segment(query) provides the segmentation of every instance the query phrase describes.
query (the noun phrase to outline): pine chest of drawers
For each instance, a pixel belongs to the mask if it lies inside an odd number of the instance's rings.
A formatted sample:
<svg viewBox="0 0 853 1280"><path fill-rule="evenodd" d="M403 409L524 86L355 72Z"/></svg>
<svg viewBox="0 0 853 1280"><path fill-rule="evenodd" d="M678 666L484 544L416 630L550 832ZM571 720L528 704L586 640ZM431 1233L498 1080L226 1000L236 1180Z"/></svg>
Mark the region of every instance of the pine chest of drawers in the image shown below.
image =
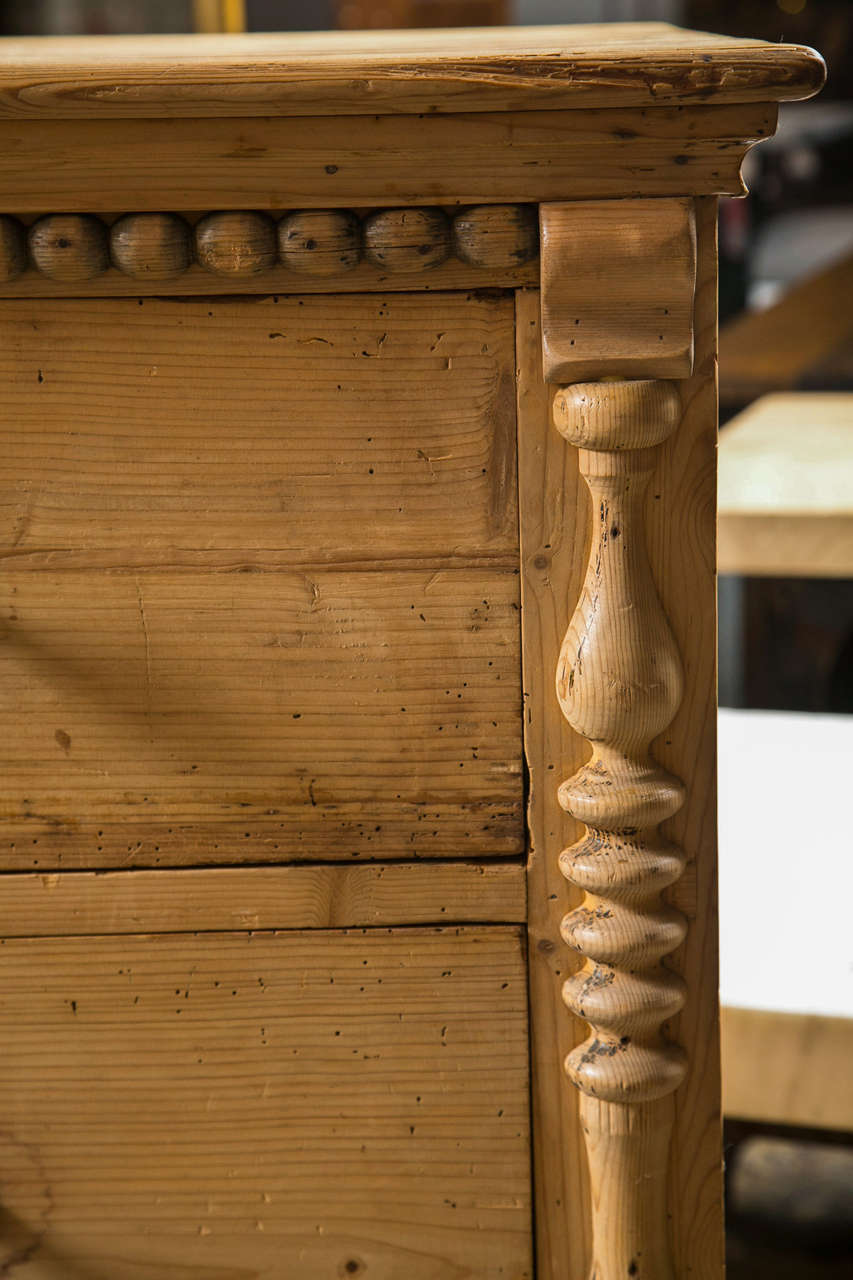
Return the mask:
<svg viewBox="0 0 853 1280"><path fill-rule="evenodd" d="M2 765L0 1007L5 1055L0 1080L1 1271L24 1280L303 1280L361 1275L375 1280L608 1280L719 1276L722 1243L716 990L714 775L715 196L741 191L740 163L749 145L773 132L777 101L815 92L823 66L810 50L721 39L653 25L409 36L6 42L0 65L0 376L2 380Z"/></svg>

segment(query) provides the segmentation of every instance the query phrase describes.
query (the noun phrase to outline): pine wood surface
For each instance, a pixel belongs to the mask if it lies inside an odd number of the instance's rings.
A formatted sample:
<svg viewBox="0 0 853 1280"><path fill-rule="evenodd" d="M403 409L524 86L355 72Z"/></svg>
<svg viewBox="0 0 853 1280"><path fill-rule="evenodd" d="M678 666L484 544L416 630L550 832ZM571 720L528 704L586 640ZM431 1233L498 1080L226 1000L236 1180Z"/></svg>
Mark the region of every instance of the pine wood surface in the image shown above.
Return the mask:
<svg viewBox="0 0 853 1280"><path fill-rule="evenodd" d="M113 872L4 874L0 899L0 938L252 929L315 929L427 924L518 922L526 921L524 869L520 863L455 863L408 863L343 866L328 865Z"/></svg>
<svg viewBox="0 0 853 1280"><path fill-rule="evenodd" d="M514 469L513 304L510 298L444 294L436 297L263 298L234 300L115 300L0 303L0 422L5 456L0 501L1 542L18 563L41 555L52 566L208 565L215 568L324 562L386 565L409 558L431 566L487 560L516 565L517 525Z"/></svg>
<svg viewBox="0 0 853 1280"><path fill-rule="evenodd" d="M463 205L496 202L526 202L639 195L743 194L740 166L750 145L773 134L778 110L775 103L731 105L608 109L423 115L416 126L406 116L378 116L230 119L0 121L0 209L13 213L42 213L46 209L88 212L362 207L381 205Z"/></svg>
<svg viewBox="0 0 853 1280"><path fill-rule="evenodd" d="M685 782L685 804L662 828L664 834L688 854L688 867L682 880L667 896L688 918L688 933L682 948L667 961L686 981L686 1003L671 1025L672 1038L687 1051L688 1077L675 1095L676 1116L670 1160L669 1191L675 1273L718 1280L723 1266L719 1048L716 788L716 611L715 554L717 409L716 400L716 327L717 323L716 200L698 200L697 205L697 268L694 375L681 385L682 417L678 430L661 446L658 467L650 485L646 515L648 552L664 611L673 632L685 675L681 705L671 723L652 748L661 766Z"/></svg>
<svg viewBox="0 0 853 1280"><path fill-rule="evenodd" d="M524 110L543 106L564 107L623 103L629 105L718 101L780 100L810 96L823 84L824 66L818 54L804 47L735 39L683 30L661 22L457 30L364 32L229 36L13 39L0 41L0 113L12 117L358 114L368 110L406 112Z"/></svg>
<svg viewBox="0 0 853 1280"><path fill-rule="evenodd" d="M589 1197L577 1092L568 1087L561 1065L569 1051L585 1037L584 1025L569 1014L561 998L562 981L577 963L562 943L560 924L570 902L580 898L559 873L557 857L581 828L556 802L557 783L584 760L589 749L558 711L553 680L569 610L580 593L589 542L589 520L578 470L577 451L567 447L553 427L551 413L553 390L543 382L540 301L535 291L517 294L518 442L520 513L524 752L529 774L527 818L529 836L528 891L529 978L530 983L534 1182L536 1202L537 1276L544 1280L563 1280L586 1275L589 1253Z"/></svg>
<svg viewBox="0 0 853 1280"><path fill-rule="evenodd" d="M23 1280L138 1280L155 1276L315 1280L319 1275L452 1280L467 1273L488 1280L529 1280L531 1269L527 1021L524 956L519 928L464 929L12 940L0 947L0 1002L5 1050L0 1096L4 1229L0 1265Z"/></svg>
<svg viewBox="0 0 853 1280"><path fill-rule="evenodd" d="M692 200L681 199L632 200L629 215L620 201L577 201L541 205L543 362L546 379L552 383L581 383L606 377L685 378L693 371L693 315L696 269L696 234ZM667 264L664 272L649 271L649 260Z"/></svg>
<svg viewBox="0 0 853 1280"><path fill-rule="evenodd" d="M184 216L176 213L133 212L106 219L89 214L44 214L30 222L0 213L0 285L5 296L46 296L143 293L212 293L224 287L243 292L249 282L256 290L261 276L267 292L320 291L377 291L387 281L395 290L446 287L461 288L535 283L539 272L531 265L538 256L537 206L526 204L485 204L449 211L440 208L375 210L362 215L347 209L290 210L273 214L244 210Z"/></svg>
<svg viewBox="0 0 853 1280"><path fill-rule="evenodd" d="M273 384L301 383L294 415L267 392L279 325L233 361L224 341L172 351L181 309L231 303L152 303L164 339L160 361L150 343L109 365L111 386L131 389L105 411L92 388L119 336L68 359L64 403L82 422L130 419L134 448L160 429L186 461L184 489L158 488L163 459L137 453L132 483L120 474L128 443L91 446L88 424L60 467L104 470L88 492L95 519L74 530L80 494L57 517L22 464L13 496L7 607L8 715L6 870L36 867L77 895L83 923L99 908L89 876L63 881L55 869L280 861L512 855L522 851L519 694L531 780L531 913L538 1275L547 1280L588 1273L590 1251L580 1216L589 1199L580 1127L602 1134L615 1109L572 1095L555 1050L584 1038L560 1000L560 978L573 967L558 933L565 902L556 861L565 833L554 791L587 754L546 696L574 598L554 599L551 576L573 588L582 576L586 517L572 464L541 445L547 396L524 333L518 339L525 628L521 689L511 463L490 451L473 511L465 510L470 477L444 472L440 504L394 511L373 538L377 468L360 447L352 530L338 525L349 475L316 530L284 512L255 506L268 492L241 472L242 454L262 455L271 425L300 417L333 433L348 410L338 352L319 352L316 381L306 381L300 351ZM525 1007L517 987L526 970L517 929L351 934L324 934L13 938L0 947L0 1007L7 1010L12 1064L0 1086L0 1113L11 1120L6 1268L43 1280L198 1272L276 1275L291 1244L289 1275L332 1273L442 1280L473 1274L523 1280L531 1275ZM184 74L171 42L169 78L137 65L107 77L51 66L6 86L9 117L0 123L1 208L17 215L84 214L79 254L68 255L54 225L30 231L30 259L62 291L108 272L92 214L205 211L195 250L217 278L261 280L291 243L298 255L312 237L304 227L283 243L268 210L361 210L394 243L365 244L376 270L407 269L418 254L440 270L453 244L437 206L741 192L740 165L748 146L773 131L778 98L814 93L823 67L810 53L710 42L653 52L635 28L622 47L595 48L593 61L535 49L522 74L476 33L458 59L410 73L396 41L341 72L309 53L306 76L269 64ZM664 825L690 863L671 900L689 916L690 932L671 960L689 999L669 1030L688 1055L689 1075L677 1093L666 1189L675 1274L718 1280L721 1264L714 836L714 202L700 201L695 374L683 384L685 418L662 448L645 509L649 558L687 675L681 707L654 749L661 766L687 783L687 803ZM628 1170L635 1192L667 1155L658 1114L622 1107L592 1199L617 1201ZM459 418L487 448L505 440L508 396L483 392L507 366L483 338L466 366ZM410 1066L442 1094L428 1144L407 1114L383 1132L383 1107ZM445 406L453 355L421 377L411 344L395 369L417 406ZM157 909L158 889L138 908L127 870L101 897L118 923ZM358 442L379 403L408 424L409 406L381 400L393 377L386 363L354 413ZM135 302L68 303L66 346L86 308L124 321ZM48 383L40 363L25 395L35 437L54 424L37 392ZM378 878L342 888L366 912L385 910ZM22 266L15 236L2 224L0 260L13 275ZM253 435L233 439L233 426L259 393ZM222 908L210 865L203 872L211 923ZM488 995L461 973L469 942ZM203 456L217 459L206 491L191 488ZM339 294L325 301L326 320L347 330ZM292 907L309 911L317 879L301 883ZM517 304L530 335L537 328L534 297ZM32 910L34 879L9 878ZM471 1124L452 1105L461 1094L475 1099ZM14 330L19 359L39 333ZM181 423L196 412L199 429L185 446ZM390 949L371 988L375 946ZM274 447L269 478L290 472ZM427 331L445 332L426 297ZM370 359L349 345L346 372ZM155 501L157 533L137 517ZM162 254L184 260L182 244L162 242ZM261 325L283 303L256 304ZM648 278L672 269L659 252ZM166 392L146 389L167 366ZM363 1043L339 1047L351 1025ZM376 333L377 366L390 331ZM425 206L402 217L385 205ZM70 495L54 475L49 496ZM151 409L175 401L176 418ZM331 487L327 469L311 499Z"/></svg>
<svg viewBox="0 0 853 1280"><path fill-rule="evenodd" d="M723 1110L726 1117L761 1124L794 1126L850 1132L853 1128L853 1073L849 1070L853 1055L853 1016L848 1018L723 1006L721 1016Z"/></svg>
<svg viewBox="0 0 853 1280"><path fill-rule="evenodd" d="M6 574L2 698L4 795L0 865L6 868L69 868L368 858L492 856L522 851L517 578L511 573L485 570L353 572L194 573L189 571L103 572L35 569Z"/></svg>
<svg viewBox="0 0 853 1280"><path fill-rule="evenodd" d="M671 722L682 698L683 676L680 655L656 590L645 548L644 499L655 469L658 448L680 425L680 394L672 381L649 379L573 384L556 392L554 424L569 444L579 449L579 469L592 498L593 534L583 589L563 641L557 671L557 695L564 716L592 747L591 759L559 786L559 804L587 827L582 836L559 856L562 873L585 892L583 902L562 920L563 941L585 957L585 965L562 986L567 1008L588 1023L588 1036L563 1063L568 1078L579 1091L593 1209L593 1275L614 1280L631 1271L650 1280L675 1280L668 1237L667 1170L674 1114L672 1094L686 1078L687 1054L663 1029L685 1004L685 985L664 960L683 942L688 928L684 914L664 902L662 894L683 874L686 852L660 834L659 825L680 810L686 796L682 780L662 769L650 755L650 744Z"/></svg>
<svg viewBox="0 0 853 1280"><path fill-rule="evenodd" d="M714 373L716 311L715 202L697 202L698 262L695 322L695 374L681 386L683 412L680 427L662 447L646 498L646 540L656 584L685 669L684 694L673 722L653 746L658 763L687 784L686 804L664 825L664 834L688 853L688 872L667 897L689 918L687 939L669 962L688 984L685 1008L672 1022L671 1036L687 1050L688 1077L675 1095L675 1121L669 1165L669 1204L675 1273L718 1280L722 1269L715 830L715 623L714 548L716 419ZM531 784L529 817L532 845L529 892L532 939L531 962L535 1140L540 1210L537 1215L539 1274L546 1280L584 1273L585 1242L566 1226L576 1222L581 1137L576 1116L577 1097L561 1073L562 1049L585 1038L585 1025L573 1023L560 998L560 981L574 965L558 931L570 899L556 862L572 834L570 822L558 812L556 788L587 757L588 749L568 727L548 725L557 701L549 686L586 564L588 509L578 498L577 459L559 460L559 449L572 454L549 422L551 395L522 390L519 412L525 744ZM521 387L535 387L537 377L531 356ZM533 309L526 314L527 331L533 335ZM535 725L538 708L547 723Z"/></svg>
<svg viewBox="0 0 853 1280"><path fill-rule="evenodd" d="M853 577L853 393L789 392L765 396L731 420L721 435L719 454L719 535L718 564L720 572L766 576Z"/></svg>
<svg viewBox="0 0 853 1280"><path fill-rule="evenodd" d="M286 265L277 265L251 283L241 276L214 275L193 262L181 274L171 276L166 280L147 275L130 278L115 267L87 280L84 285L48 278L33 270L22 271L0 285L2 298L154 296L158 297L238 295L242 298L251 290L253 297L300 294L343 294L468 291L536 286L539 281L539 264L535 261L516 266L481 267L451 258L427 270L389 270L366 260L332 277L297 275Z"/></svg>
<svg viewBox="0 0 853 1280"><path fill-rule="evenodd" d="M359 297L206 302L10 302L3 304L6 456L2 714L7 724L2 865L41 869L420 856L506 855L522 850L512 300L443 295L440 299Z"/></svg>
<svg viewBox="0 0 853 1280"><path fill-rule="evenodd" d="M849 254L818 273L795 285L770 307L760 311L743 312L721 327L719 338L720 386L721 405L733 409L740 408L768 393L843 385L833 381L833 361L842 366L853 343L853 254Z"/></svg>

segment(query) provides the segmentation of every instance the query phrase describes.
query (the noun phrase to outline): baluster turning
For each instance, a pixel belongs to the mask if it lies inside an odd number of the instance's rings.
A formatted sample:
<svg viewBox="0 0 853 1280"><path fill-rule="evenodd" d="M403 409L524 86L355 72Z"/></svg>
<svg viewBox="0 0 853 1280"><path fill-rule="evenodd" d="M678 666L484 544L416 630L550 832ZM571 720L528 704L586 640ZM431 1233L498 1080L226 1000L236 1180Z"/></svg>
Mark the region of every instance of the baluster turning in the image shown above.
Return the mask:
<svg viewBox="0 0 853 1280"><path fill-rule="evenodd" d="M579 466L592 498L594 529L584 588L562 646L557 675L558 700L568 721L593 746L590 760L558 790L561 805L587 827L583 838L560 855L561 872L585 893L583 904L562 920L563 940L585 957L585 965L564 984L563 997L570 1010L590 1024L590 1036L567 1056L564 1070L581 1093L581 1116L589 1161L594 1220L591 1280L674 1280L666 1217L666 1178L673 1117L673 1093L686 1074L685 1053L664 1034L664 1025L684 1004L683 982L664 962L685 938L686 922L681 913L665 903L661 893L682 875L684 852L661 835L659 825L683 805L684 785L654 761L649 746L675 716L682 694L682 671L676 644L655 588L646 552L643 506L658 447L676 428L681 414L677 385L663 380L575 384L557 391L553 418L562 435L580 450Z"/></svg>

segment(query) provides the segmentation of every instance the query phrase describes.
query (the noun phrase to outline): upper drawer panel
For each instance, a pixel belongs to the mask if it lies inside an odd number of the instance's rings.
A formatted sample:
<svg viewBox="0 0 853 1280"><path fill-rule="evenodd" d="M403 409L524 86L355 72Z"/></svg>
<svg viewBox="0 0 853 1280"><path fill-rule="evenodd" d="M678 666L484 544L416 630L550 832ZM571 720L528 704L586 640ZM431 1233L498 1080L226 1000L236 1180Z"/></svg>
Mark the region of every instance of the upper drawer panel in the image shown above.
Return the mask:
<svg viewBox="0 0 853 1280"><path fill-rule="evenodd" d="M523 850L512 298L425 295L217 300L86 300L0 303L1 444L0 725L5 724L0 813L0 866L53 868L508 854Z"/></svg>
<svg viewBox="0 0 853 1280"><path fill-rule="evenodd" d="M518 546L514 473L514 343L512 298L422 295L234 299L126 299L0 302L0 425L4 462L0 494L0 544L17 555L50 552L51 562L89 568L185 562L200 566L232 560L343 563L429 557L430 562L513 557Z"/></svg>

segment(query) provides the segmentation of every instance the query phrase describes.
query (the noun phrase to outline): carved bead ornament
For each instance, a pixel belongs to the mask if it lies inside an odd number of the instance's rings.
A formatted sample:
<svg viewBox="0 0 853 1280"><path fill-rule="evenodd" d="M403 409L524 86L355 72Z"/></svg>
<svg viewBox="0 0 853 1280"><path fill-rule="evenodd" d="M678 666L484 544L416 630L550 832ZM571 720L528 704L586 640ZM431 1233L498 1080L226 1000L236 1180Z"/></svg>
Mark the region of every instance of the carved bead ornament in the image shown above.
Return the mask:
<svg viewBox="0 0 853 1280"><path fill-rule="evenodd" d="M93 214L46 214L27 228L15 217L0 214L0 282L14 280L30 266L46 278L60 282L89 281L113 268L134 279L163 280L179 276L194 263L220 277L252 279L280 265L304 276L329 277L353 270L363 259L388 273L428 271L454 256L469 265L491 270L518 267L539 254L536 208L524 205L485 205L466 209L451 217L441 209L416 207L376 211L361 217L350 210L307 210L290 212L276 218L260 211L228 211L207 213L193 226L177 213L126 213L110 225Z"/></svg>

